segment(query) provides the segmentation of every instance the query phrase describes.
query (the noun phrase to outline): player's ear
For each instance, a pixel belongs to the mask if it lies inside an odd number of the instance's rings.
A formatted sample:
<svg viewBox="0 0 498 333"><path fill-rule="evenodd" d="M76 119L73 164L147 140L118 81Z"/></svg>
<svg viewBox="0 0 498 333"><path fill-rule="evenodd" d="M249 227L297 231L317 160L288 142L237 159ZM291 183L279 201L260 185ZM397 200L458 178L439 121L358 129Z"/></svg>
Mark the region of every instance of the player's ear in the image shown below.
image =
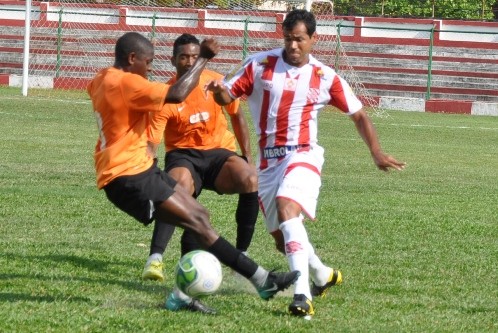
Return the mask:
<svg viewBox="0 0 498 333"><path fill-rule="evenodd" d="M170 61L174 68L175 67L176 69L176 58L173 54L170 58Z"/></svg>
<svg viewBox="0 0 498 333"><path fill-rule="evenodd" d="M137 54L134 52L130 52L128 55L128 63L130 66L133 65L136 59Z"/></svg>
<svg viewBox="0 0 498 333"><path fill-rule="evenodd" d="M316 32L316 30L312 35L311 37L313 44L317 41L318 35Z"/></svg>

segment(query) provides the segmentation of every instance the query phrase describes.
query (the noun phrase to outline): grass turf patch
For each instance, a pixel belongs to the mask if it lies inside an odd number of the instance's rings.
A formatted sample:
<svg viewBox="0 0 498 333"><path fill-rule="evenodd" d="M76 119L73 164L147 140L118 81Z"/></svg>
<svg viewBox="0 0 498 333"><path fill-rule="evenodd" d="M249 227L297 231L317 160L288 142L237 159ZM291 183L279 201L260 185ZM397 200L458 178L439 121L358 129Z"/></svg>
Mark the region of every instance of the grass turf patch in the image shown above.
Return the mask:
<svg viewBox="0 0 498 333"><path fill-rule="evenodd" d="M173 283L173 269L179 257L179 230L174 236L165 254L166 283L142 282L140 276L148 251L152 228L142 226L110 204L103 193L96 190L92 155L97 136L97 130L88 99L68 99L64 92L37 93L24 99L17 89L0 88L0 94L0 248L0 331L39 332L209 332L217 330L225 332L428 332L492 332L498 330L497 311L498 203L498 117L399 112L389 111L389 117L373 118L385 151L409 164L403 172L384 173L376 169L353 124L346 116L327 110L320 115L319 141L326 153L316 222L306 222L310 237L323 261L343 271L345 284L331 289L326 298L313 300L317 313L310 322L288 316L286 309L291 300L291 292L285 292L268 303L260 300L250 285L240 281L225 267L224 280L219 293L204 300L221 313L213 317L186 312L172 313L161 308ZM235 238L234 217L237 197L204 191L199 200L210 210L213 224L229 241ZM249 254L267 268L287 269L286 259L275 251L272 239L266 232L260 215Z"/></svg>

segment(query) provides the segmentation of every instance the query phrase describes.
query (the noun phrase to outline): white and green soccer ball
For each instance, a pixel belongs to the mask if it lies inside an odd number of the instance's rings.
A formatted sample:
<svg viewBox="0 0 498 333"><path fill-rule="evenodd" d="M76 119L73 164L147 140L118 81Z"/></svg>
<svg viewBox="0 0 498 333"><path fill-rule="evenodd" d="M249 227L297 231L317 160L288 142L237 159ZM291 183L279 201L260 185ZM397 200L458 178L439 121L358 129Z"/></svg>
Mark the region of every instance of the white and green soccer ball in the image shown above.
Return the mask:
<svg viewBox="0 0 498 333"><path fill-rule="evenodd" d="M192 297L200 297L213 294L219 289L222 281L222 270L220 262L215 256L208 252L201 250L195 250L183 255L175 268L176 284L179 289L186 294Z"/></svg>

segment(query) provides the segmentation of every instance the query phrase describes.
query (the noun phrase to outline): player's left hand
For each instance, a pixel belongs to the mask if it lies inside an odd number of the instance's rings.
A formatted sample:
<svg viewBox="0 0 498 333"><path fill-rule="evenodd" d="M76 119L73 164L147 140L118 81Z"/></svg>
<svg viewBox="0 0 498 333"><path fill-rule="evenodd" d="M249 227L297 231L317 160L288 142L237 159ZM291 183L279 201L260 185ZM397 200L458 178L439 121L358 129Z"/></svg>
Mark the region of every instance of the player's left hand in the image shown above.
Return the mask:
<svg viewBox="0 0 498 333"><path fill-rule="evenodd" d="M216 55L217 55L220 49L220 47L217 41L213 38L205 38L207 39L203 40L200 46L200 50L199 57L207 59L211 59Z"/></svg>
<svg viewBox="0 0 498 333"><path fill-rule="evenodd" d="M395 158L382 152L379 152L373 156L374 161L379 170L386 171L386 172L392 169L398 170L400 171L404 169L406 165L406 163L397 161Z"/></svg>

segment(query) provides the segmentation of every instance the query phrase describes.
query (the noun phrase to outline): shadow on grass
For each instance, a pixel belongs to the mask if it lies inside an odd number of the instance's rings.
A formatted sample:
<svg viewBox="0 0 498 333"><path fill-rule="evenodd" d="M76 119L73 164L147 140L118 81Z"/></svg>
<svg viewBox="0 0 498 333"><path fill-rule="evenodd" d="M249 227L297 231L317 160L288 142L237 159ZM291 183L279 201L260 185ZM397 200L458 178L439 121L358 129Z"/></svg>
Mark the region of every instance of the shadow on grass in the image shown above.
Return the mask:
<svg viewBox="0 0 498 333"><path fill-rule="evenodd" d="M49 302L69 302L86 303L90 303L92 299L84 297L75 297L63 295L54 296L48 295L30 295L19 293L6 293L0 292L0 302L23 302L21 301L42 303Z"/></svg>
<svg viewBox="0 0 498 333"><path fill-rule="evenodd" d="M122 261L93 259L74 255L21 255L10 253L4 253L5 257L9 258L8 261L18 262L22 262L32 267L36 267L36 275L31 272L25 273L0 273L0 280L11 280L24 279L40 281L48 281L79 282L91 284L99 284L105 286L114 285L130 290L149 292L157 292L159 288L163 293L165 289L169 289L165 285L160 283L140 280L141 268L138 264L136 268L137 272L136 277L131 280L126 280L128 276L121 270L113 267L117 266L132 267L133 263ZM94 272L101 273L101 277L94 277ZM76 271L66 264L77 267ZM93 273L85 275L85 270ZM8 267L13 267L13 265L5 265ZM59 272L54 274L56 268Z"/></svg>
<svg viewBox="0 0 498 333"><path fill-rule="evenodd" d="M119 261L112 259L105 260L85 257L74 255L63 255L59 254L41 255L20 255L16 253L2 253L8 261L11 260L16 261L27 262L35 264L41 261L45 262L49 261L55 263L57 266L63 263L68 263L76 267L98 272L117 273L119 270L111 268L114 266L121 266L130 267L136 265L136 263L129 261Z"/></svg>

